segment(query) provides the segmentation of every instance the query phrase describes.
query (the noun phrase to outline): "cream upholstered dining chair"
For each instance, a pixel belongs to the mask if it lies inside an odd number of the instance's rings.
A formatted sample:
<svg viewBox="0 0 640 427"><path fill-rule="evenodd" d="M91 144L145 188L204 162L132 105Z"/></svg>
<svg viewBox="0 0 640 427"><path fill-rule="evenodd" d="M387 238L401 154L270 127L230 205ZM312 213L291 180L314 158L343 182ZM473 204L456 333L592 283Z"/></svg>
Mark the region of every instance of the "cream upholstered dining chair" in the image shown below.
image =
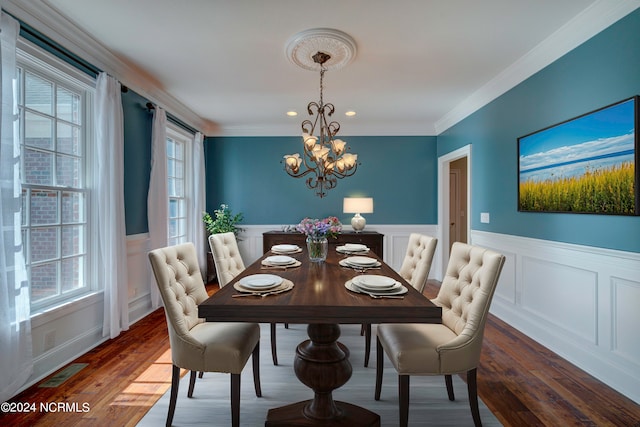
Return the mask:
<svg viewBox="0 0 640 427"><path fill-rule="evenodd" d="M211 249L220 288L225 286L232 281L239 274L246 269L239 250L236 238L234 232L211 234L209 237L209 244ZM271 349L273 364L277 366L276 328L276 324L272 323L270 326Z"/></svg>
<svg viewBox="0 0 640 427"><path fill-rule="evenodd" d="M207 322L198 317L197 306L208 297L198 264L195 247L191 242L149 251L148 255L163 302L168 327L173 367L170 400L166 426L171 425L175 411L181 368L191 371L188 397L192 397L197 372L222 372L231 374L231 400L232 426L239 426L240 404L240 375L249 357L252 356L254 388L257 396L261 397L261 390L259 372L259 354L260 326L255 323Z"/></svg>
<svg viewBox="0 0 640 427"><path fill-rule="evenodd" d="M453 244L446 273L437 296L432 302L442 308L442 324L380 324L377 329L377 353L375 399L380 400L384 359L383 352L387 354L398 373L400 420L400 427L408 426L409 394L409 375L444 375L449 400L454 400L452 381L452 374L466 373L469 399L473 419L476 426L481 425L478 407L476 378L483 338L484 329L490 305L505 259L503 255L488 249L457 242Z"/></svg>
<svg viewBox="0 0 640 427"><path fill-rule="evenodd" d="M437 239L433 237L417 233L411 233L409 239L404 259L400 269L398 273L417 290L422 293L428 278L437 244ZM365 344L365 349L364 366L367 367L369 362L371 338L371 324L364 324Z"/></svg>

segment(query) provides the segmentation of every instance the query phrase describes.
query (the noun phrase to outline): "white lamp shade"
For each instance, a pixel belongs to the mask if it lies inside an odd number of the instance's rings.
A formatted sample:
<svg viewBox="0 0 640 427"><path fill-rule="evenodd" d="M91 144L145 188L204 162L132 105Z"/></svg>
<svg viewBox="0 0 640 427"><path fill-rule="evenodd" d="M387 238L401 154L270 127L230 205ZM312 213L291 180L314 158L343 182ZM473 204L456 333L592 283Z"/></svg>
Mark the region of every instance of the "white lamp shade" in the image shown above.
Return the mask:
<svg viewBox="0 0 640 427"><path fill-rule="evenodd" d="M344 198L343 207L343 213L356 213L360 214L365 213L373 213L373 198L356 198L353 197L349 198Z"/></svg>

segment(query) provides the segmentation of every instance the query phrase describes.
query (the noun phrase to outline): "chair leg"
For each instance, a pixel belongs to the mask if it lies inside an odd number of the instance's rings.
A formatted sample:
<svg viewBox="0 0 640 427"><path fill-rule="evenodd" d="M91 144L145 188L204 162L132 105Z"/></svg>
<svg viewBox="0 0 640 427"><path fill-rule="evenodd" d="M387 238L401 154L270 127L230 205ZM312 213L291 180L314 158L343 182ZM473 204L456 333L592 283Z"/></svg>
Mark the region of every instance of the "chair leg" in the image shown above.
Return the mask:
<svg viewBox="0 0 640 427"><path fill-rule="evenodd" d="M473 419L475 427L480 427L482 425L479 412L477 390L477 368L467 371L467 384L469 397L469 401Z"/></svg>
<svg viewBox="0 0 640 427"><path fill-rule="evenodd" d="M198 371L190 371L190 378L188 391L187 395L190 399L193 395L193 393L196 380L197 372Z"/></svg>
<svg viewBox="0 0 640 427"><path fill-rule="evenodd" d="M285 329L289 329L289 324L287 323L284 324Z"/></svg>
<svg viewBox="0 0 640 427"><path fill-rule="evenodd" d="M365 332L365 324L361 324L361 328L360 335L363 336L364 336Z"/></svg>
<svg viewBox="0 0 640 427"><path fill-rule="evenodd" d="M177 398L178 391L180 378L180 368L173 364L172 369L172 373L171 386L170 399L168 413L166 423L166 427L171 427L174 415Z"/></svg>
<svg viewBox="0 0 640 427"><path fill-rule="evenodd" d="M240 383L241 375L231 373L231 415L232 427L239 427L240 407Z"/></svg>
<svg viewBox="0 0 640 427"><path fill-rule="evenodd" d="M276 330L276 324L271 322L270 327L271 349L273 364L277 366L278 364L277 355L277 351Z"/></svg>
<svg viewBox="0 0 640 427"><path fill-rule="evenodd" d="M204 372L202 371L200 372L199 373L198 378L203 378Z"/></svg>
<svg viewBox="0 0 640 427"><path fill-rule="evenodd" d="M257 397L262 397L260 378L260 346L258 341L252 353L252 364L253 376L255 392Z"/></svg>
<svg viewBox="0 0 640 427"><path fill-rule="evenodd" d="M409 385L410 375L398 375L399 399L399 427L408 427L409 400Z"/></svg>
<svg viewBox="0 0 640 427"><path fill-rule="evenodd" d="M383 348L378 337L376 340L376 373L375 392L374 396L375 400L380 400L382 382L384 361L383 354Z"/></svg>
<svg viewBox="0 0 640 427"><path fill-rule="evenodd" d="M364 367L368 367L369 360L371 347L371 337L372 329L371 324L362 324L362 328L364 328L365 344Z"/></svg>
<svg viewBox="0 0 640 427"><path fill-rule="evenodd" d="M452 375L445 375L445 380L448 397L450 401L454 401L455 399L453 386Z"/></svg>

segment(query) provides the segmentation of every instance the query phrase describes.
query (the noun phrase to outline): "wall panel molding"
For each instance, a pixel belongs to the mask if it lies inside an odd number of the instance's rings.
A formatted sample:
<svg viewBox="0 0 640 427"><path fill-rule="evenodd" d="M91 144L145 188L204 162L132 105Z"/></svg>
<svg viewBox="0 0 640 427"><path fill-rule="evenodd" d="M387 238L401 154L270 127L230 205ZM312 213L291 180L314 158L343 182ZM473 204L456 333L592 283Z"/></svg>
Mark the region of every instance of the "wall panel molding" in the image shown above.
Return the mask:
<svg viewBox="0 0 640 427"><path fill-rule="evenodd" d="M490 248L505 254L507 258L491 309L491 313L636 402L640 403L640 343L637 338L637 327L640 323L640 312L637 307L640 296L640 253L626 252L473 230L470 236L473 244Z"/></svg>
<svg viewBox="0 0 640 427"><path fill-rule="evenodd" d="M384 261L397 270L400 268L406 251L409 235L414 232L424 234L431 236L437 236L438 230L438 226L434 224L400 225L368 224L365 228L370 231L376 231L384 235ZM262 235L264 232L282 229L282 225L241 225L244 230L240 235L239 248L246 266L258 259L263 254L262 239ZM435 261L441 256L439 247L438 245L429 277L442 279L442 272L439 267L441 263Z"/></svg>

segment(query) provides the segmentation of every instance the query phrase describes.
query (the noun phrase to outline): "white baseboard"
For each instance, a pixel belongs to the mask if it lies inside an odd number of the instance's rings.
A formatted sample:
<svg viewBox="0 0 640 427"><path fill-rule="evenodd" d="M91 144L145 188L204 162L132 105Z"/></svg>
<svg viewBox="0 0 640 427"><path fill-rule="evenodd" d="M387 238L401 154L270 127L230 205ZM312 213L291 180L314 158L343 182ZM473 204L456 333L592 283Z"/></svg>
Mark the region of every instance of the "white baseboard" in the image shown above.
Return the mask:
<svg viewBox="0 0 640 427"><path fill-rule="evenodd" d="M472 244L488 247L504 254L507 258L491 308L491 313L636 402L640 404L640 342L637 327L640 323L638 304L640 300L640 254L478 231L471 231Z"/></svg>

